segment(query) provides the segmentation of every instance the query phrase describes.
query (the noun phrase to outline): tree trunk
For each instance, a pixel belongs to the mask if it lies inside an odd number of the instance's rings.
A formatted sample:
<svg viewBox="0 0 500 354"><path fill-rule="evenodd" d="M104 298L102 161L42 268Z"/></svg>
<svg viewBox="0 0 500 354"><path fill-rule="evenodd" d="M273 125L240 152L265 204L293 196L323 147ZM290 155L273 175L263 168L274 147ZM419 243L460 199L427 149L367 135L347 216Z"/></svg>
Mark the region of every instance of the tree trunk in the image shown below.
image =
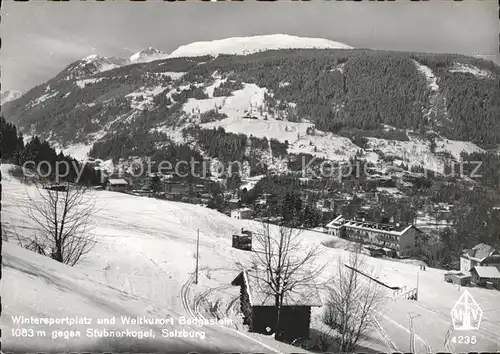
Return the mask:
<svg viewBox="0 0 500 354"><path fill-rule="evenodd" d="M281 322L281 305L280 296L276 295L275 299L276 315L275 335L275 339L279 341L282 339Z"/></svg>
<svg viewBox="0 0 500 354"><path fill-rule="evenodd" d="M64 259L63 260L63 255L62 246L59 241L56 245L56 248L52 258L57 261L63 263Z"/></svg>

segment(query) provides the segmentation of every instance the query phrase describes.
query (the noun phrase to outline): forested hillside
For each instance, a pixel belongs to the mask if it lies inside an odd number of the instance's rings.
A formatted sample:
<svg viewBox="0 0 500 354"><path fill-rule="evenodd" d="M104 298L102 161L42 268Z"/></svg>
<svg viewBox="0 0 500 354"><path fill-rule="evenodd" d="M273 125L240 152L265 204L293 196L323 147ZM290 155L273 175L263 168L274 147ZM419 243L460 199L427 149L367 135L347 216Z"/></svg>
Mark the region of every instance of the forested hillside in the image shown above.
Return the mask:
<svg viewBox="0 0 500 354"><path fill-rule="evenodd" d="M231 97L233 93L252 83L267 90L263 104L258 109L271 119L279 114L280 119L297 122L307 119L316 125L316 129L351 136L352 129L368 134L384 134L384 125L425 133L430 128L450 139L470 141L484 147L496 147L500 142L500 100L500 67L484 60L455 55L402 53L365 50L270 50L247 56L222 55L218 57L178 58L125 66L73 80L71 74L76 65L71 65L53 79L32 89L19 99L5 105L4 116L19 125L26 134L31 132L52 137L62 143L96 140L105 132L111 131L120 126L148 128L181 125L199 114L194 110L185 113L183 106L192 98L202 106L215 97ZM223 119L228 116L213 105L200 119L204 122ZM419 65L430 71L435 78L437 89L430 86ZM214 84L216 76L222 80L210 93L208 87Z"/></svg>
<svg viewBox="0 0 500 354"><path fill-rule="evenodd" d="M225 175L227 188L240 195L246 203L253 203L265 193L281 194L279 215L292 220L298 216L303 225L316 225L320 221L315 205L318 190L330 194L350 192L355 194L374 190L366 176L355 176L359 169L387 164L401 169L411 163L411 172L423 173L426 160L444 163L443 171L448 172L460 158L465 162L460 166L467 178L434 174L413 178L404 198L388 197L379 201L373 213L390 213L402 222L412 221L419 211L427 213L440 203L453 205L452 226L441 232L440 240L447 247L440 265L452 265L461 250L481 242L498 245L499 215L495 210L500 204L500 68L491 62L466 56L350 49L336 50L305 49L268 51L245 56L223 55L216 57L177 58L123 66L99 73L100 66L114 63L81 61L69 65L54 78L34 88L2 108L6 121L2 120L2 158L21 163L28 159L56 161L73 159L56 153L44 139L65 145L83 143L90 147L89 156L114 161L149 158L153 161L195 161L198 167L203 161L216 160L226 165L238 161L250 168L250 176L258 176L252 188L235 191L245 182L238 176ZM316 171L326 162L331 165L341 161L361 163L353 173L343 179L303 178L304 164ZM356 196L344 212L353 217L364 201ZM26 135L38 135L25 145L12 122ZM86 172L85 183L96 183L98 175ZM223 205L219 194L210 205ZM224 127L215 124L226 121Z"/></svg>
<svg viewBox="0 0 500 354"><path fill-rule="evenodd" d="M96 170L86 164L82 164L71 157L62 153L58 153L47 141L43 141L37 136L32 137L25 145L22 133L20 133L15 125L6 121L4 117L0 115L1 156L2 163L12 163L35 170L42 176L57 182L68 181L88 185L99 185L103 183L103 179L99 170ZM19 175L18 177L23 179L30 176ZM58 179L55 177L58 172Z"/></svg>

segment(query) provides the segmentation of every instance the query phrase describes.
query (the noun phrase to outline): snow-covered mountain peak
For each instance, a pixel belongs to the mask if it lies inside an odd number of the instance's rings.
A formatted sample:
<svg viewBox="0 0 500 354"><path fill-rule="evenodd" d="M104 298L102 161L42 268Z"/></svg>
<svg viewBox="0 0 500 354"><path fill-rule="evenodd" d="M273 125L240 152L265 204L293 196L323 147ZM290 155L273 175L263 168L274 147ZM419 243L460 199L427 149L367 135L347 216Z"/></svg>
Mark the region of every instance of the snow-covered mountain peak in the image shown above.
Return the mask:
<svg viewBox="0 0 500 354"><path fill-rule="evenodd" d="M112 65L119 66L124 64L128 61L126 59L114 57L105 57L100 55L94 54L92 54L80 60L80 66L92 64L98 66L108 65Z"/></svg>
<svg viewBox="0 0 500 354"><path fill-rule="evenodd" d="M92 54L70 65L63 73L66 79L77 79L113 69L117 68L128 63L128 61L120 58L108 57L104 57L96 54Z"/></svg>
<svg viewBox="0 0 500 354"><path fill-rule="evenodd" d="M83 61L87 61L88 62L93 61L99 59L100 56L96 54L91 54L93 55L90 55L82 59Z"/></svg>
<svg viewBox="0 0 500 354"><path fill-rule="evenodd" d="M220 54L245 55L267 50L290 49L352 49L353 47L342 43L322 38L315 38L301 37L284 34L274 34L272 35L262 35L246 37L235 37L218 40L197 42L181 46L169 55L169 58L203 56L207 55L216 56Z"/></svg>
<svg viewBox="0 0 500 354"><path fill-rule="evenodd" d="M168 57L168 55L160 50L156 48L150 47L147 48L142 50L132 55L129 59L131 63L149 62L151 61L163 59L167 57Z"/></svg>

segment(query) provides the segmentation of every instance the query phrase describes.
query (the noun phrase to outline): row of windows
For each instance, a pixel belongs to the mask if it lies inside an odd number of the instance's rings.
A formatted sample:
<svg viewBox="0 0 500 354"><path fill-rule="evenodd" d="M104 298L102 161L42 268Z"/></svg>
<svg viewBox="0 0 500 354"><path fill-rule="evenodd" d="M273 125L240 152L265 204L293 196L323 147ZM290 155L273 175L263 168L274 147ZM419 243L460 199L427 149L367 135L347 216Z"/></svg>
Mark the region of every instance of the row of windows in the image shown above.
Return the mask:
<svg viewBox="0 0 500 354"><path fill-rule="evenodd" d="M361 235L359 236L368 238L371 235L375 234L375 235L377 239L386 241L391 241L391 240L395 242L399 241L399 236L393 235L389 235L384 233L378 232L361 231L357 230L351 230L346 230L352 235Z"/></svg>

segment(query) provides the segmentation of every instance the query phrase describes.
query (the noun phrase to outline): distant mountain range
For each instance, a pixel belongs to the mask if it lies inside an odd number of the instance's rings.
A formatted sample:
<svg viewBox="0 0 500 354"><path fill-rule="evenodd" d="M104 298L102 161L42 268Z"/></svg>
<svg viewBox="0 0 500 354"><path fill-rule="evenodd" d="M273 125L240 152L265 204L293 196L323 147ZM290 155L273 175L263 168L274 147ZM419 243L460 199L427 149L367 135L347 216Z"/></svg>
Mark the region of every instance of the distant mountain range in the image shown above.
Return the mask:
<svg viewBox="0 0 500 354"><path fill-rule="evenodd" d="M233 55L247 55L269 50L288 49L352 49L352 47L342 43L320 38L308 38L279 34L274 35L267 35L247 37L236 37L213 41L197 42L182 46L168 54L158 49L151 47L142 50L134 54L128 58L105 57L94 54L72 64L64 71L58 75L60 77L65 71L69 71L68 79L74 79L91 75L123 66L133 64L150 62L164 59L186 57L197 57L209 55L215 57L222 54Z"/></svg>
<svg viewBox="0 0 500 354"><path fill-rule="evenodd" d="M185 45L168 54L150 46L126 59L93 55L70 64L51 80L37 86L5 105L3 112L6 119L15 123L27 134L38 134L62 146L81 146L88 151L94 142L105 142L118 135L147 134L160 131L180 141L182 127L198 125L202 128L224 127L226 131L289 142L289 153L305 152L326 158L347 159L362 150L364 156L410 158L423 165L449 158L459 158L461 151L484 151L500 147L500 68L493 63L482 59L458 55L393 52L352 48L345 44L325 39L277 35L233 38ZM129 155L140 142L134 141L125 155ZM312 126L315 130L315 137L308 134Z"/></svg>

